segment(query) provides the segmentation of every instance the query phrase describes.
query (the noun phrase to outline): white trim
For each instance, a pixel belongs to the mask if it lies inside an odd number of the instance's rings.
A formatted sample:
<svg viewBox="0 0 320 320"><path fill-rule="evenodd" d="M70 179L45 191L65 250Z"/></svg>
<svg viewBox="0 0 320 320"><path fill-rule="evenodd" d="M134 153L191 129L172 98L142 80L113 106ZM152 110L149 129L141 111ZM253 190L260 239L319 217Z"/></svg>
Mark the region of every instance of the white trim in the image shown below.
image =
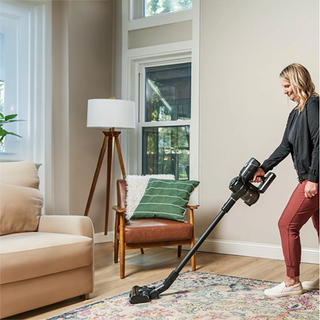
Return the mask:
<svg viewBox="0 0 320 320"><path fill-rule="evenodd" d="M200 125L199 121L200 117L200 1L194 0L192 9L193 13L193 17L192 38L192 58L191 62L192 66L191 86L192 90L191 103L191 112L192 126L190 126L190 150L192 150L192 155L190 155L190 171L189 173L190 179L200 180L200 169L199 165L200 145ZM200 204L199 193L199 188L193 193L190 200L194 203Z"/></svg>
<svg viewBox="0 0 320 320"><path fill-rule="evenodd" d="M263 243L243 242L239 241L225 240L213 240L209 239L204 242L199 249L200 252L211 252L225 254L244 256L263 258L280 260L284 260L283 259L282 249L280 245L275 245ZM318 264L319 262L319 251L315 249L311 248L302 248L302 262ZM187 245L185 248L187 249Z"/></svg>
<svg viewBox="0 0 320 320"><path fill-rule="evenodd" d="M175 43L158 45L151 46L139 48L131 49L127 51L127 57L132 58L136 61L143 61L144 63L148 63L148 60L153 61L155 60L155 57L157 57L157 61L165 60L167 61L170 57L171 54L174 60L177 55L182 56L184 53L187 57L188 61L190 61L190 58L192 49L192 41L188 40L187 41L183 41Z"/></svg>
<svg viewBox="0 0 320 320"><path fill-rule="evenodd" d="M140 125L142 128L145 127L169 127L186 126L190 126L191 124L191 120L178 120L174 121L163 121L145 122L141 122Z"/></svg>
<svg viewBox="0 0 320 320"><path fill-rule="evenodd" d="M94 243L100 243L113 242L114 240L114 232L112 231L113 232L108 232L107 236L106 234L105 236L104 232L99 233L95 233L94 236Z"/></svg>
<svg viewBox="0 0 320 320"><path fill-rule="evenodd" d="M261 243L246 242L226 240L212 240L210 239L205 241L198 250L200 252L216 253L223 254L262 258L276 260L283 260L282 249L280 245L276 245ZM319 251L313 248L302 248L302 262L306 263L319 264ZM98 233L94 235L95 243L113 242L114 238L114 232L109 232L108 235L104 235L104 233ZM189 250L189 246L186 245L182 247L185 250Z"/></svg>

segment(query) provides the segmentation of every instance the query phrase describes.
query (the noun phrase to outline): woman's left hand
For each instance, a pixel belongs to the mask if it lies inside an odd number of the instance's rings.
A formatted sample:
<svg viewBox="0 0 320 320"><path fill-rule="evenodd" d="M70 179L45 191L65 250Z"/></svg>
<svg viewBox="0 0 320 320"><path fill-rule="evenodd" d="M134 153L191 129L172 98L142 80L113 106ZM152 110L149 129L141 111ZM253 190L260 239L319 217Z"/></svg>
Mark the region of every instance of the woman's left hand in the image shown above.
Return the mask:
<svg viewBox="0 0 320 320"><path fill-rule="evenodd" d="M305 186L305 197L307 198L311 198L317 195L318 191L318 183L316 183L308 181Z"/></svg>

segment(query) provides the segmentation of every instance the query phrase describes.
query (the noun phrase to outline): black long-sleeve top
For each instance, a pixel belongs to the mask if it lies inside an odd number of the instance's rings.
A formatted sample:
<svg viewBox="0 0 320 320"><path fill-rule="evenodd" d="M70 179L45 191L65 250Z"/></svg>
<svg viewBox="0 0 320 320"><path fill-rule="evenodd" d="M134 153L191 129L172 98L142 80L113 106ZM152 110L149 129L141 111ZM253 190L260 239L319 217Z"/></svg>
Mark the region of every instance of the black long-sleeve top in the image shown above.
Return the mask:
<svg viewBox="0 0 320 320"><path fill-rule="evenodd" d="M290 154L293 158L300 182L306 180L317 183L319 180L319 97L313 96L308 99L302 112L301 113L296 109L294 109L290 112L282 141L280 144L267 160L264 161L261 167L266 173L282 161ZM296 117L296 120L290 141L288 139L290 130Z"/></svg>

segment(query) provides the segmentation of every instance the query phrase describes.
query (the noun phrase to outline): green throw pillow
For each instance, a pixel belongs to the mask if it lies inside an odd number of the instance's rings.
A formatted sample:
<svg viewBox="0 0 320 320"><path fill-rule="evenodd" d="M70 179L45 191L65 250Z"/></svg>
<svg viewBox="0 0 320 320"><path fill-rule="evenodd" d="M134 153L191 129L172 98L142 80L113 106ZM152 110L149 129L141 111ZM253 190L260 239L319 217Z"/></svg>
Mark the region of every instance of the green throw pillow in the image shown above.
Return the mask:
<svg viewBox="0 0 320 320"><path fill-rule="evenodd" d="M182 222L184 221L183 216L188 202L192 192L198 185L200 181L188 181L168 180L151 178L148 183L146 190L139 204L132 215L131 219L150 218L162 218L174 220Z"/></svg>

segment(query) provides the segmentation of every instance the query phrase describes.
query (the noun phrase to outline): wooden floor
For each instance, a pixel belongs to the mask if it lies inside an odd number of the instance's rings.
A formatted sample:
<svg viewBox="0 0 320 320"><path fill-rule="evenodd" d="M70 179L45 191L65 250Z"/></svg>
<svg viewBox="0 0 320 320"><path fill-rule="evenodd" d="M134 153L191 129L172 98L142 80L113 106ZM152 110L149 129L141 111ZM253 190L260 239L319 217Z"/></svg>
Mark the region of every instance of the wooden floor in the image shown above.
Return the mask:
<svg viewBox="0 0 320 320"><path fill-rule="evenodd" d="M145 254L141 255L139 250L128 250L126 253L126 278L121 280L119 277L119 264L113 263L113 243L102 243L95 245L95 284L94 291L90 296L88 300L82 300L76 298L38 309L32 311L8 318L9 319L46 319L74 309L80 306L91 303L95 301L122 293L130 291L134 285L142 286L158 280L165 279L177 266L182 258L177 258L177 249L161 248L145 249ZM273 281L280 282L284 280L285 274L285 269L283 261L249 257L198 252L196 255L197 263L197 271L204 272ZM312 280L317 278L319 274L319 266L315 264L302 263L301 268L301 280ZM190 261L182 271L191 270ZM182 257L186 253L183 250Z"/></svg>

